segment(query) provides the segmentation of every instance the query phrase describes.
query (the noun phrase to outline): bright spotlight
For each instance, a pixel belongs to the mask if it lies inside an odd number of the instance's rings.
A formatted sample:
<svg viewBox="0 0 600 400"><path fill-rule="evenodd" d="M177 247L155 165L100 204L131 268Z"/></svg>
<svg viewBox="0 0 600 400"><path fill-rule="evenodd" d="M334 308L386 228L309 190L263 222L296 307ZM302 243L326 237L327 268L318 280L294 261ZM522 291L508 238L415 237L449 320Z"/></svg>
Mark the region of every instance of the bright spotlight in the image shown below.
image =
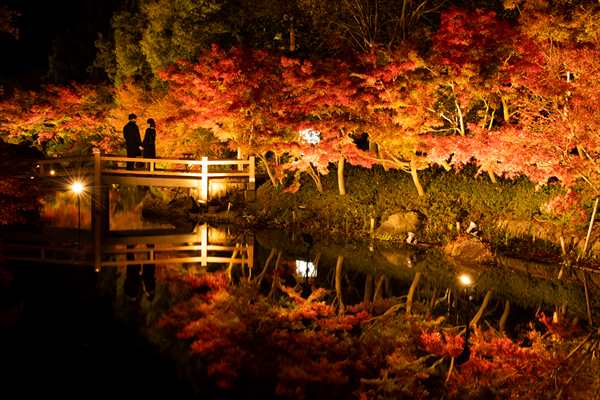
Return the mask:
<svg viewBox="0 0 600 400"><path fill-rule="evenodd" d="M71 184L71 191L78 195L82 193L83 192L85 188L82 182L76 181Z"/></svg>
<svg viewBox="0 0 600 400"><path fill-rule="evenodd" d="M317 270L314 264L310 261L300 260L296 260L296 273L301 276L311 278L313 278L317 276Z"/></svg>
<svg viewBox="0 0 600 400"><path fill-rule="evenodd" d="M54 169L51 169L49 173L50 173L51 176L54 176L56 173Z"/></svg>
<svg viewBox="0 0 600 400"><path fill-rule="evenodd" d="M459 275L458 279L460 284L465 287L470 286L473 284L473 281L471 276L465 273Z"/></svg>

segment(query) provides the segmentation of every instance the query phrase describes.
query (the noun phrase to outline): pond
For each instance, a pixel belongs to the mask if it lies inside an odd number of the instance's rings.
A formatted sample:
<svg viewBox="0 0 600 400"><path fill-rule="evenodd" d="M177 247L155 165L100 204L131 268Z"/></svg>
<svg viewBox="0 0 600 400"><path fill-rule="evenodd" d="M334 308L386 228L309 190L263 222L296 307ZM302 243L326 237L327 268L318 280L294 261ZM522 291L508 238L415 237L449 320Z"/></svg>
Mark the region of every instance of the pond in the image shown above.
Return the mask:
<svg viewBox="0 0 600 400"><path fill-rule="evenodd" d="M469 341L472 329L465 329L471 322L482 331L504 332L505 337L532 346L531 331L570 335L585 330L588 313L580 272L570 271L557 280L561 267L496 256L495 264L465 265L444 255L440 248L376 243L332 243L303 232L243 229L239 227L147 220L142 217L142 204L149 191L116 187L111 193L110 231L95 239L86 200L81 206L81 218L72 198L59 193L44 204L44 227L2 233L4 259L1 278L3 365L10 368L6 381L25 394L93 394L217 398L259 397L312 398L384 397L411 394L411 398L440 398L442 371L449 397L461 397L457 392L466 369L449 365L469 352L469 342L483 354L482 332ZM598 319L600 303L593 295L588 298L592 318ZM404 384L389 389L382 382ZM501 389L488 384L496 397ZM590 293L597 285L590 277Z"/></svg>

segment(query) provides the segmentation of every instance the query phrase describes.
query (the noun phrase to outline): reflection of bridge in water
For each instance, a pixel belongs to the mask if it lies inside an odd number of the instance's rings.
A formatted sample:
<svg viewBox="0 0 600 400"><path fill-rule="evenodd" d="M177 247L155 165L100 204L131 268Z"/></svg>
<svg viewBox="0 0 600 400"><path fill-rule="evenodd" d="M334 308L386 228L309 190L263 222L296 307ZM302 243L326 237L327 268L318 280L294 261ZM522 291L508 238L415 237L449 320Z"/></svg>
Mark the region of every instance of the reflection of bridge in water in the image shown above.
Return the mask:
<svg viewBox="0 0 600 400"><path fill-rule="evenodd" d="M96 240L83 240L79 245L75 240L78 236L76 231L64 229L53 229L44 234L33 235L28 233L22 235L14 234L3 242L3 256L10 261L47 264L94 266L97 271L104 267L143 265L195 264L206 267L212 264L226 264L253 267L254 257L254 240L252 235L240 234L232 234L223 229L214 228L206 224L196 226L192 232L181 232L170 229L121 231L111 232L101 237L101 245L97 245Z"/></svg>
<svg viewBox="0 0 600 400"><path fill-rule="evenodd" d="M116 233L110 231L110 210L109 187L114 184L189 188L197 189L199 202L207 203L211 196L211 182L225 186L231 185L242 186L246 199L253 200L255 188L255 160L253 156L246 160L208 160L207 156L199 160L147 159L102 155L97 150L91 157L62 158L40 161L38 174L42 178L64 183L71 183L75 180L83 180L91 197L91 216L92 224L90 246L86 248L65 245L57 238L40 238L40 243L21 242L4 244L12 260L61 264L93 264L98 271L102 266L195 263L205 266L212 263L251 264L253 260L253 243L241 241L210 241L211 229L205 225L191 233L176 233L172 231L136 231ZM66 231L56 233L64 236Z"/></svg>

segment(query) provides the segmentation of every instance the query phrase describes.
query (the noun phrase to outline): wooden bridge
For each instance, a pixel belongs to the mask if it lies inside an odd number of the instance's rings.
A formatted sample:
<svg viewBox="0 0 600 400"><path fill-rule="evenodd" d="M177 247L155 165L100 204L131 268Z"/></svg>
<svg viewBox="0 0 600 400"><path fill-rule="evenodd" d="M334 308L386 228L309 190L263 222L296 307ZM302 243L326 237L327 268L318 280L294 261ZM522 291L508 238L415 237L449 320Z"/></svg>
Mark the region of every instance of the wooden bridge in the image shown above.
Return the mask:
<svg viewBox="0 0 600 400"><path fill-rule="evenodd" d="M99 190L104 186L115 184L131 185L193 188L198 189L199 201L205 203L210 199L210 182L214 181L225 185L230 184L245 184L246 199L250 200L254 199L255 183L255 158L251 157L247 160L210 160L204 156L200 160L184 159L136 158L108 155L104 155L95 150L92 157L83 157L59 158L39 162L38 176L46 178L72 178L83 179L90 183L94 191ZM127 168L128 163L131 168Z"/></svg>
<svg viewBox="0 0 600 400"><path fill-rule="evenodd" d="M48 264L92 266L98 271L103 267L142 265L167 265L192 263L205 267L211 264L226 264L253 267L254 259L254 240L252 236L239 235L235 237L224 237L218 234L216 238L209 237L214 233L208 225L204 224L195 228L192 232L183 233L170 230L123 231L103 237L101 245L97 248L95 238L79 243L74 242L76 232L64 230L54 230L46 234L32 235L28 233L20 237L16 235L2 243L2 253L6 260L39 264Z"/></svg>

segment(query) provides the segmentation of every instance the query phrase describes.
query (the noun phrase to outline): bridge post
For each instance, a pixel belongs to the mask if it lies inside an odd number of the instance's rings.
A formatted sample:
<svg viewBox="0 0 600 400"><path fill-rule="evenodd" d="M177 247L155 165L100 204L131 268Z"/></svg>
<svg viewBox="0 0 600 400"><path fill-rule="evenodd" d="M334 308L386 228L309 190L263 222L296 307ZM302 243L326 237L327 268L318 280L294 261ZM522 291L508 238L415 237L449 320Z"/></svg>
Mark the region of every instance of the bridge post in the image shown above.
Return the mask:
<svg viewBox="0 0 600 400"><path fill-rule="evenodd" d="M208 264L208 226L206 223L202 225L201 230L201 266L206 267Z"/></svg>
<svg viewBox="0 0 600 400"><path fill-rule="evenodd" d="M104 221L103 208L109 209L104 203L104 200L101 177L101 154L100 149L95 148L93 151L94 165L94 176L91 202L92 220L94 259L94 266L96 271L99 272L101 267L102 253L101 241L104 225L106 222Z"/></svg>
<svg viewBox="0 0 600 400"><path fill-rule="evenodd" d="M209 194L208 171L208 157L202 157L201 172L201 187L200 200L206 204L208 203L209 198Z"/></svg>
<svg viewBox="0 0 600 400"><path fill-rule="evenodd" d="M254 201L256 196L255 193L256 186L255 177L255 156L251 156L249 159L248 174L249 172L249 181L247 185L247 189L245 195L246 201Z"/></svg>
<svg viewBox="0 0 600 400"><path fill-rule="evenodd" d="M237 150L237 160L243 160L243 153L241 147L238 147ZM240 171L240 173L243 169L243 164L238 164L238 171Z"/></svg>

